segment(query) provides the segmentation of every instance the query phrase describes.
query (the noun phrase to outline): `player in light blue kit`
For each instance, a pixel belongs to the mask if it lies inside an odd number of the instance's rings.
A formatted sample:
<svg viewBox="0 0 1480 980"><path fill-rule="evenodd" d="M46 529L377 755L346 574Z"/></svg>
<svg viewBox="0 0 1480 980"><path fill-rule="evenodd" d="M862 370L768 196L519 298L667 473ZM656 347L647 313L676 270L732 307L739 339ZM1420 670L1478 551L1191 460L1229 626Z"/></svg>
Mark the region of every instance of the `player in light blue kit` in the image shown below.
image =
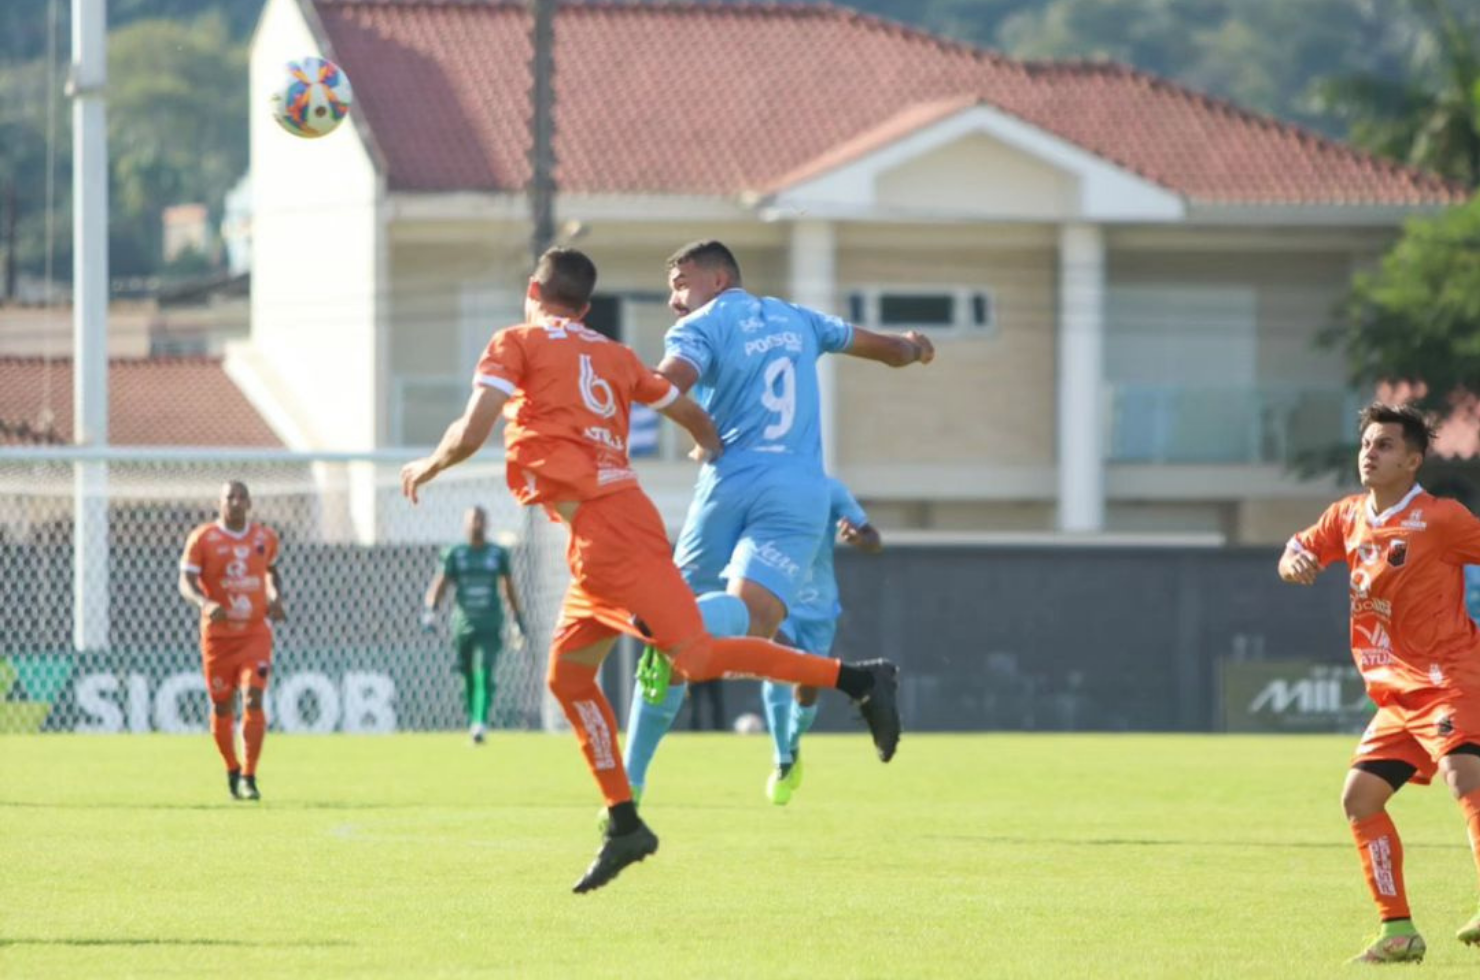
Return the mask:
<svg viewBox="0 0 1480 980"><path fill-rule="evenodd" d="M842 610L834 568L834 541L838 539L871 555L883 549L881 537L847 487L839 479L827 478L830 501L826 535L789 612L778 632L778 640L817 656L830 656ZM775 766L767 782L766 795L773 804L785 805L801 784L803 771L799 751L800 738L810 729L817 715L818 688L764 682L762 698L773 743Z"/></svg>
<svg viewBox="0 0 1480 980"><path fill-rule="evenodd" d="M698 241L685 246L667 260L671 308L680 318L665 336L665 357L657 369L686 394L689 390L713 418L726 449L717 462L704 466L673 558L697 596L707 629L715 636L775 636L827 532L830 494L822 463L820 409L816 362L825 353L841 353L898 367L931 361L934 345L921 333L883 334L853 326L840 319L775 298L755 296L742 289L740 269L732 253L718 241ZM685 687L673 682L657 703L635 695L628 725L625 762L635 794L641 795L651 757L681 707ZM660 658L648 654L643 664L665 667Z"/></svg>

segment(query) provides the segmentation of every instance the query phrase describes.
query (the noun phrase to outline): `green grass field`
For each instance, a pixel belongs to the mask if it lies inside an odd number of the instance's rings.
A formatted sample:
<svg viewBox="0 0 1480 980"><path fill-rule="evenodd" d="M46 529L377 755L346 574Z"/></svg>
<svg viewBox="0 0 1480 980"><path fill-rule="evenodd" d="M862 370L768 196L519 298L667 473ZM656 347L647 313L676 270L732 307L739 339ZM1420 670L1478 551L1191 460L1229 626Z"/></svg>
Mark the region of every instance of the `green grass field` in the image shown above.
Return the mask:
<svg viewBox="0 0 1480 980"><path fill-rule="evenodd" d="M942 977L1284 977L1336 975L1372 932L1373 916L1336 799L1351 739L1140 736L907 736L894 764L878 765L864 737L818 736L808 741L806 785L787 809L763 801L769 743L759 737L678 734L664 746L652 775L645 815L663 839L660 853L589 897L568 892L595 849L596 792L570 736L497 734L480 750L453 736L270 737L261 773L263 804L230 802L208 737L0 737L0 976L202 976L218 971L241 977ZM1393 808L1405 841L1414 912L1431 945L1424 976L1480 976L1480 955L1450 938L1474 905L1475 874L1458 812L1440 788L1406 790Z"/></svg>

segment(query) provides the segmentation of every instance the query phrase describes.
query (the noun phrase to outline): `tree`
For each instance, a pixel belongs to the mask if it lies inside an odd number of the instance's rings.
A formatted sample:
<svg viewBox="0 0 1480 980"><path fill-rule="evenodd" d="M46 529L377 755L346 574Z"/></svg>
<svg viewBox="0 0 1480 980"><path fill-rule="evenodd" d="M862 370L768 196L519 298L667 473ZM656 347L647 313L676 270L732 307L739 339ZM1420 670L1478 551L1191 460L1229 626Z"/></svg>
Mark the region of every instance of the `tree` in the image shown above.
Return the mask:
<svg viewBox="0 0 1480 980"><path fill-rule="evenodd" d="M1456 394L1476 393L1480 377L1480 202L1480 197L1434 218L1409 220L1402 236L1374 271L1357 275L1340 323L1326 332L1324 341L1344 347L1352 384L1366 388L1380 382L1405 382L1416 403L1442 417L1450 414Z"/></svg>
<svg viewBox="0 0 1480 980"><path fill-rule="evenodd" d="M1474 188L1480 188L1480 12L1473 6L1458 8L1448 0L1404 0L1417 28L1398 35L1405 52L1406 71L1396 78L1364 73L1336 76L1323 84L1319 95L1323 110L1347 124L1352 142L1365 149L1439 174Z"/></svg>
<svg viewBox="0 0 1480 980"><path fill-rule="evenodd" d="M203 201L218 213L225 193L247 167L247 66L245 46L231 40L225 18L214 12L187 23L164 20L137 21L110 34L108 117L114 252L109 261L118 275L154 272L162 261L161 211L168 205Z"/></svg>

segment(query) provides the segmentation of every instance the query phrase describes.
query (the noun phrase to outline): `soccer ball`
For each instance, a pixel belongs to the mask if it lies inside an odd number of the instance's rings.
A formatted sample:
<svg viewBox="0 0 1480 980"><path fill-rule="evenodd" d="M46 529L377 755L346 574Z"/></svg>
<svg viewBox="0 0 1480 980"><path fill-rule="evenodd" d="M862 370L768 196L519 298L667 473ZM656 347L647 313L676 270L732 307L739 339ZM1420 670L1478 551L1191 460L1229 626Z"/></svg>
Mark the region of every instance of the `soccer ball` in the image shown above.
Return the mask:
<svg viewBox="0 0 1480 980"><path fill-rule="evenodd" d="M753 712L747 712L737 717L734 722L734 731L739 734L748 735L759 734L765 731L765 724L761 716Z"/></svg>
<svg viewBox="0 0 1480 980"><path fill-rule="evenodd" d="M271 94L273 117L283 129L295 136L312 139L321 137L333 131L348 114L353 100L352 88L346 74L334 63L322 58L310 56L286 64L283 78Z"/></svg>

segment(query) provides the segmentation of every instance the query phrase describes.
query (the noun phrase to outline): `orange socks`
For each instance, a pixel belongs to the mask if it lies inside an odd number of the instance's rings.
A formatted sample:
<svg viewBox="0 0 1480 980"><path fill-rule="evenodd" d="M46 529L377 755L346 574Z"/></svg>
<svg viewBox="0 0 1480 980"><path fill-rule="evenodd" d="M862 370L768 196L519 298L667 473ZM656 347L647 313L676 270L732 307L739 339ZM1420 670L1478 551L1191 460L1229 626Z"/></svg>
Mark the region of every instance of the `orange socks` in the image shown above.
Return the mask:
<svg viewBox="0 0 1480 980"><path fill-rule="evenodd" d="M1411 919L1402 872L1402 848L1395 826L1386 811L1351 824L1352 832L1358 847L1370 893L1378 907L1381 920Z"/></svg>
<svg viewBox="0 0 1480 980"><path fill-rule="evenodd" d="M240 767L235 746L235 720L232 714L221 715L212 710L211 717L211 730L215 743L228 771L238 771Z"/></svg>
<svg viewBox="0 0 1480 980"><path fill-rule="evenodd" d="M607 805L611 807L632 800L632 793L617 745L617 722L609 703L596 683L597 667L567 662L556 656L551 663L547 683L550 690L560 703L577 737L589 767L600 786Z"/></svg>
<svg viewBox="0 0 1480 980"><path fill-rule="evenodd" d="M747 677L792 683L821 688L835 688L838 682L840 661L796 652L769 641L753 637L736 637L717 639L708 636L692 643L673 659L673 666L688 680L698 682L721 678Z"/></svg>
<svg viewBox="0 0 1480 980"><path fill-rule="evenodd" d="M1477 865L1477 870L1480 870L1480 790L1476 790L1460 798L1458 802L1467 822L1468 836L1473 855Z"/></svg>
<svg viewBox="0 0 1480 980"><path fill-rule="evenodd" d="M260 757L267 727L265 713L262 708L249 708L245 711L242 729L245 748L245 764L243 770L244 775L251 776L255 775L258 761Z"/></svg>

